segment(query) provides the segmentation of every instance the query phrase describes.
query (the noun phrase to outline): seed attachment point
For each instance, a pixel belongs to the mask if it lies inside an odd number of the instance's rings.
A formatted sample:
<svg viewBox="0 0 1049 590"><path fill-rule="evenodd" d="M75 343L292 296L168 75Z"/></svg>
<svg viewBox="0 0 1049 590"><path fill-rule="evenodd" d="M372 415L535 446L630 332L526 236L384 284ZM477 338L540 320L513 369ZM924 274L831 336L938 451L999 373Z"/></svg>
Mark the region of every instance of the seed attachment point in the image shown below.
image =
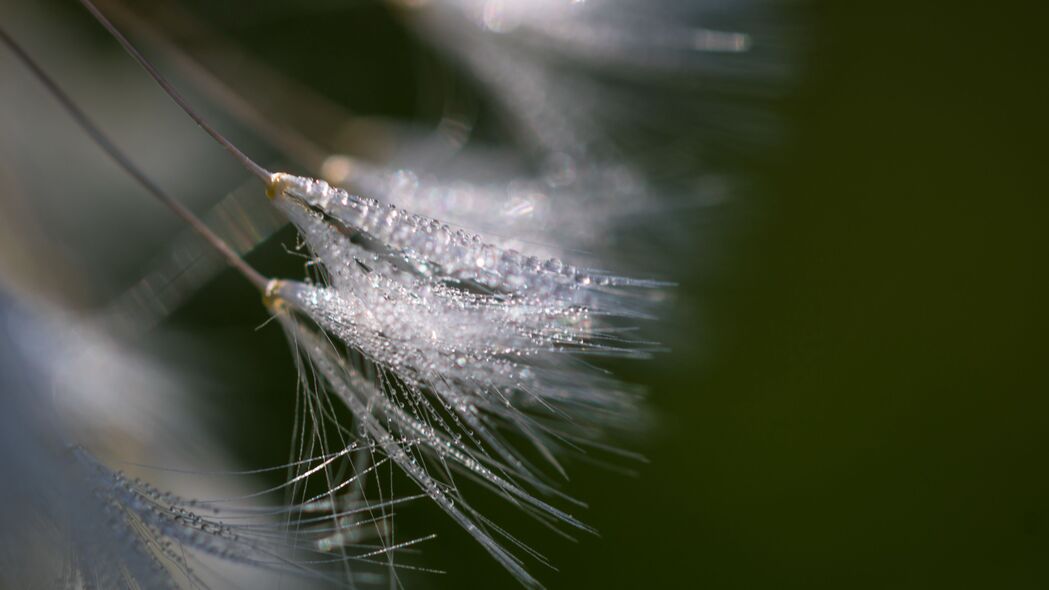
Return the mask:
<svg viewBox="0 0 1049 590"><path fill-rule="evenodd" d="M283 193L289 183L287 173L277 172L269 175L269 179L266 185L266 194L268 198L273 199L279 194Z"/></svg>
<svg viewBox="0 0 1049 590"><path fill-rule="evenodd" d="M285 281L278 279L270 279L263 292L263 304L274 313L278 313L287 309L287 302L281 297L280 293L284 286Z"/></svg>

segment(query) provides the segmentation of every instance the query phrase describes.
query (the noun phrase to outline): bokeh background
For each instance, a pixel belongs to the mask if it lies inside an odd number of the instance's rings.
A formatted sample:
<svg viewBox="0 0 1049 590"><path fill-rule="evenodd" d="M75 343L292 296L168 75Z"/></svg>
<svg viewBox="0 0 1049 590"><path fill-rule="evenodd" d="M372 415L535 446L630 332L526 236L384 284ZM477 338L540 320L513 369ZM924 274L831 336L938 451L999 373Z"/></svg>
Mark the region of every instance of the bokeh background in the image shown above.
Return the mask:
<svg viewBox="0 0 1049 590"><path fill-rule="evenodd" d="M737 183L727 199L685 215L691 250L664 252L668 277L680 283L665 322L651 329L670 349L651 362L614 365L625 378L648 385L652 414L645 430L622 443L648 457L633 476L584 464L572 465L567 491L591 504L584 517L601 535L570 544L511 512L501 521L546 555L560 571L532 567L551 588L928 588L1049 587L1049 384L1046 336L1049 332L1044 128L1045 91L1035 83L1045 68L1039 18L999 6L936 6L932 3L813 2L789 4L790 79L759 107L775 121L760 142L695 138L695 151L727 154L716 164ZM500 136L475 88L381 4L330 0L290 8L281 2L183 2L184 9L263 63L351 112L424 124L441 115L432 88L451 88L477 116L481 136ZM42 205L51 248L75 252L71 272L94 278L71 299L88 308L134 281L180 230L82 140L9 58L2 57L6 172L32 196L60 194ZM251 288L227 271L197 291L157 326L148 346L196 385L200 417L245 466L278 464L288 457L296 376L282 334L267 319ZM72 2L8 2L0 13L36 52L163 182L203 209L244 180L241 172L171 108ZM424 545L424 561L448 574L406 576L410 588L514 588L513 580L438 512L417 505L399 512L403 534L438 532L439 540ZM249 260L272 274L301 275L302 261L284 252L296 239L286 227L253 251ZM179 28L178 41L207 55L209 39ZM37 280L66 289L70 274L49 269ZM235 126L231 135L259 154L269 148ZM112 199L102 221L85 229L83 219L102 209L98 199ZM25 122L29 102L51 119ZM150 3L131 3L149 20Z"/></svg>

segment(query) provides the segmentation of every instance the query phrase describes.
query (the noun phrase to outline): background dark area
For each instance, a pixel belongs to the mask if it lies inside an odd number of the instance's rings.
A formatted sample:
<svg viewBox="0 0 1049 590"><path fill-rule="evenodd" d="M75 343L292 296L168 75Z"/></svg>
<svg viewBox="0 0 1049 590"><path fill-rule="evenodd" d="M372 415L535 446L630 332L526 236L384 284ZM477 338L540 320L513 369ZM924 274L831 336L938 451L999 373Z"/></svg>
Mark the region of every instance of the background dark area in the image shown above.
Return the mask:
<svg viewBox="0 0 1049 590"><path fill-rule="evenodd" d="M585 465L574 465L568 491L592 504L584 517L601 535L568 544L513 513L500 520L552 560L559 573L531 566L550 587L843 588L973 587L1038 588L1049 587L1049 478L1044 467L1049 435L1047 231L1043 115L1048 96L1033 83L1045 70L1039 18L1002 9L828 2L804 5L805 32L797 88L775 107L784 124L778 140L742 167L752 186L730 205L732 225L715 269L690 266L691 253L671 253L681 261L677 309L668 315L670 352L649 363L620 367L633 380L649 384L654 425L628 444L651 459L635 478ZM433 115L416 95L419 73L431 58L382 7L354 6L343 20L308 11L281 22L278 35L264 5L245 17L242 4L195 2L192 9L264 59L358 111L424 120ZM196 334L209 348L206 366L194 365L217 384L215 419L248 465L274 464L287 458L295 375L283 336L275 325L256 331L266 316L251 288L227 272L168 320L166 327ZM514 588L513 580L435 509L417 505L400 511L403 534L438 531L439 539L424 546L426 563L449 574L405 578L420 588ZM297 277L303 266L280 248L295 238L285 230L252 255L252 262L274 274ZM694 232L707 231L710 219L695 219Z"/></svg>

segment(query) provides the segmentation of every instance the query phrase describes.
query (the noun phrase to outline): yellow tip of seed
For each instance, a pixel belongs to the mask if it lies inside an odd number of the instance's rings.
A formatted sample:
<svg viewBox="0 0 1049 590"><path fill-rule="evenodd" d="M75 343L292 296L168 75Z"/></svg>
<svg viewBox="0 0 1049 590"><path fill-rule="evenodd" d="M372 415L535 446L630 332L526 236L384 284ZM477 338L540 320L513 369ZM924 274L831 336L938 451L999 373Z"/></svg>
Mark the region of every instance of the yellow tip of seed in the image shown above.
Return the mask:
<svg viewBox="0 0 1049 590"><path fill-rule="evenodd" d="M266 187L266 194L268 198L273 199L285 189L287 174L280 172L278 172L271 174L270 179Z"/></svg>
<svg viewBox="0 0 1049 590"><path fill-rule="evenodd" d="M284 285L284 281L279 279L271 279L268 283L263 294L263 302L265 306L275 313L283 311L286 307L286 303L280 295L280 291Z"/></svg>

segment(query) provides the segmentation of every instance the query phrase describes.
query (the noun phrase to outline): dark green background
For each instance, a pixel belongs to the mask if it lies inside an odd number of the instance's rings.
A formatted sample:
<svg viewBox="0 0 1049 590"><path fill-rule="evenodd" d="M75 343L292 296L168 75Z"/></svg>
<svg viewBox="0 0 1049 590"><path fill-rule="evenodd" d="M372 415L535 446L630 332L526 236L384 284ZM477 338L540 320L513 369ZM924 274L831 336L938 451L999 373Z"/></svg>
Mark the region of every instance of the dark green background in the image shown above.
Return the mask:
<svg viewBox="0 0 1049 590"><path fill-rule="evenodd" d="M621 368L633 379L650 384L654 426L630 444L651 458L635 479L578 464L567 490L593 505L584 516L602 535L567 544L512 515L503 520L547 555L561 572L533 568L550 587L839 588L1049 588L1048 379L1046 375L1047 300L1044 117L1047 97L1035 83L1046 72L1043 21L996 3L977 7L828 2L799 6L802 51L794 90L774 107L784 123L778 140L739 168L751 185L735 204L716 270L680 268L680 291L666 333L672 350L652 363ZM268 60L359 111L421 117L402 72L425 54L382 9L352 7L345 21L307 12L284 20L293 40L276 40L249 24L238 25L238 5L198 3L197 10ZM228 274L205 289L169 323L219 350L208 373L229 388L213 402L240 419L229 440L253 464L284 460L294 372L278 329L253 330L265 318L250 289ZM512 580L436 511L419 507L402 512L405 530L438 531L441 539L425 546L426 563L450 572L415 581L433 588L513 588ZM278 243L293 241L285 232L252 257L259 267L296 276L302 265L284 259ZM331 74L353 52L354 77ZM346 54L318 58L338 40ZM696 218L693 231L705 232L711 220ZM686 266L701 254L673 253ZM341 39L319 40L342 29Z"/></svg>

